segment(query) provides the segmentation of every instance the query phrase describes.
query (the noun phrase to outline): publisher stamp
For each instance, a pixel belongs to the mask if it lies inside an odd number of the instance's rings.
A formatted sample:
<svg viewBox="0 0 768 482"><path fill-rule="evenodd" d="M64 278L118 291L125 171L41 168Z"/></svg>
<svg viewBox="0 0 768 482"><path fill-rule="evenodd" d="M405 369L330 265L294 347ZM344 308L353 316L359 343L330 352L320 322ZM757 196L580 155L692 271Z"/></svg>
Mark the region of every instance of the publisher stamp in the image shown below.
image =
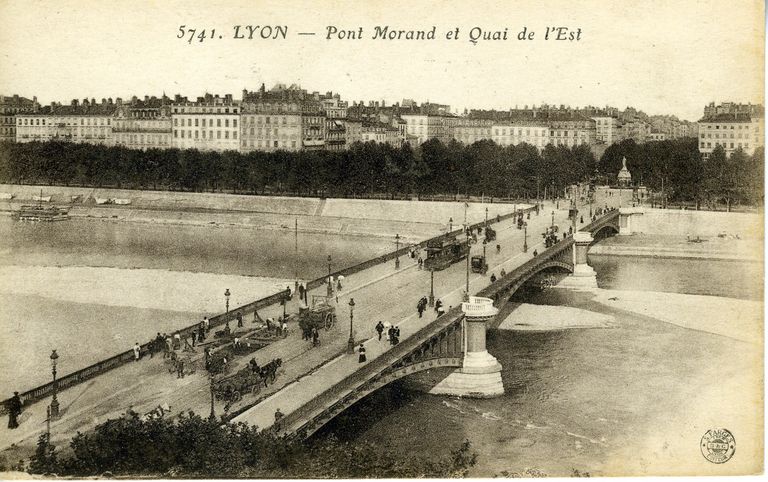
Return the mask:
<svg viewBox="0 0 768 482"><path fill-rule="evenodd" d="M710 429L704 435L701 440L701 450L704 457L710 462L718 464L724 463L731 459L735 451L735 440L732 434L726 429Z"/></svg>

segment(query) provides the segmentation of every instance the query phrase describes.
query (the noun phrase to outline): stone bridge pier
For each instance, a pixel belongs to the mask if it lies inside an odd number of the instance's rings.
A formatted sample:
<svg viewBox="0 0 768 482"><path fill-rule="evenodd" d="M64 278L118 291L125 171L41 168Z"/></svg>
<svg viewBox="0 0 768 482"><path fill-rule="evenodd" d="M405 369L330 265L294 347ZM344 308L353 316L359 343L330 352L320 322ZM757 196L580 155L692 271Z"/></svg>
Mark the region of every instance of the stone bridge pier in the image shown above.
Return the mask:
<svg viewBox="0 0 768 482"><path fill-rule="evenodd" d="M643 213L643 209L636 207L623 207L619 209L619 235L630 235L637 231L636 227L633 230L633 217L634 219L634 224L638 224L639 218Z"/></svg>
<svg viewBox="0 0 768 482"><path fill-rule="evenodd" d="M462 310L464 314L464 357L462 367L451 374L429 391L434 394L464 396L478 398L488 398L503 395L504 391L501 375L502 365L486 350L486 325L492 318L498 314L499 310L493 306L493 302L490 298L476 297L472 296L469 301L462 303Z"/></svg>

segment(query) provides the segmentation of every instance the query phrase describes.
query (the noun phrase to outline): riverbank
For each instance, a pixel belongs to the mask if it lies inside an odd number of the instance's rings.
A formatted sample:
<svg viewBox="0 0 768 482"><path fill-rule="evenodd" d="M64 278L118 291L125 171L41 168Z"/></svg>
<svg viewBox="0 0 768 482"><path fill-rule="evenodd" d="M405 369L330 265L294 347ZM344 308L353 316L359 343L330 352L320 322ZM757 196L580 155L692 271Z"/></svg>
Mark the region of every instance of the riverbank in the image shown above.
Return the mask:
<svg viewBox="0 0 768 482"><path fill-rule="evenodd" d="M756 262L763 262L763 238L737 238L732 234L708 236L703 236L696 234L688 236L638 233L630 236L616 236L602 240L589 248L589 255L598 255L633 256L661 258L703 259L718 260L732 260Z"/></svg>
<svg viewBox="0 0 768 482"><path fill-rule="evenodd" d="M648 291L596 289L594 293L593 301L614 308L620 309L635 314L650 317L660 321L688 329L705 332L760 346L762 346L763 334L763 302L722 297Z"/></svg>
<svg viewBox="0 0 768 482"><path fill-rule="evenodd" d="M597 313L583 309L565 306L538 305L525 303L511 303L513 307L511 312L498 326L497 330L524 331L543 331L586 328L607 328L613 326L615 320L613 316Z"/></svg>
<svg viewBox="0 0 768 482"><path fill-rule="evenodd" d="M265 229L280 231L374 237L393 237L398 233L405 242L416 242L446 232L450 226L455 230L465 221L471 224L529 206L524 204L427 201L283 197L216 193L202 193L81 188L56 186L27 186L0 184L0 211L11 214L22 205L36 202L41 193L52 204L68 206L72 217L81 217L120 222L202 226L223 226Z"/></svg>

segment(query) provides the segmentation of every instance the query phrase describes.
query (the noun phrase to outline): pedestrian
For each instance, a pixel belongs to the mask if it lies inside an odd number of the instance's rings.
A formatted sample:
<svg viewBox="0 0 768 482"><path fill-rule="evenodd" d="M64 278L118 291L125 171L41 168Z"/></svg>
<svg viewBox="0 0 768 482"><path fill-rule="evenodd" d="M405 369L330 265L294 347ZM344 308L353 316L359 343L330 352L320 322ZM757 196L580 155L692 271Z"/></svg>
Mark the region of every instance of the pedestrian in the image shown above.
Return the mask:
<svg viewBox="0 0 768 482"><path fill-rule="evenodd" d="M496 275L492 273L490 277L490 282L493 283L497 280Z"/></svg>
<svg viewBox="0 0 768 482"><path fill-rule="evenodd" d="M298 289L299 294L299 298L302 302L304 300L305 290L303 283L300 283Z"/></svg>
<svg viewBox="0 0 768 482"><path fill-rule="evenodd" d="M8 402L6 407L8 411L9 416L8 429L14 429L19 427L18 418L22 411L22 403L20 398L18 392L14 392L14 394Z"/></svg>
<svg viewBox="0 0 768 482"><path fill-rule="evenodd" d="M496 247L497 254L500 253L501 249L501 248L500 244L497 244Z"/></svg>
<svg viewBox="0 0 768 482"><path fill-rule="evenodd" d="M580 223L584 224L582 223L584 223L584 219L582 214L580 217Z"/></svg>
<svg viewBox="0 0 768 482"><path fill-rule="evenodd" d="M340 275L337 279L337 283L336 288L337 292L341 292L342 290L341 277Z"/></svg>
<svg viewBox="0 0 768 482"><path fill-rule="evenodd" d="M384 330L384 326L382 322L383 321L378 321L378 322L375 327L375 329L378 334L378 341L381 341L382 338L382 334Z"/></svg>
<svg viewBox="0 0 768 482"><path fill-rule="evenodd" d="M134 358L135 361L139 361L141 348L140 349L140 345L136 342L133 348Z"/></svg>
<svg viewBox="0 0 768 482"><path fill-rule="evenodd" d="M418 261L418 269L423 269L423 261L422 257L419 256Z"/></svg>
<svg viewBox="0 0 768 482"><path fill-rule="evenodd" d="M252 371L252 374L255 374L259 372L260 370L260 368L255 358L252 358L249 362L250 367Z"/></svg>
<svg viewBox="0 0 768 482"><path fill-rule="evenodd" d="M394 333L394 345L396 345L399 343L400 333L399 327L395 326Z"/></svg>
<svg viewBox="0 0 768 482"><path fill-rule="evenodd" d="M179 332L178 331L174 334L173 339L173 349L176 350L181 348L181 337Z"/></svg>
<svg viewBox="0 0 768 482"><path fill-rule="evenodd" d="M442 301L438 298L435 302L435 308L434 308L437 313L438 309L442 306Z"/></svg>
<svg viewBox="0 0 768 482"><path fill-rule="evenodd" d="M387 338L391 345L393 345L395 344L394 339L395 334L395 330L394 326L390 326L390 327L387 332L388 333Z"/></svg>
<svg viewBox="0 0 768 482"><path fill-rule="evenodd" d="M362 342L360 345L358 349L359 355L359 363L362 363L366 362L366 350Z"/></svg>
<svg viewBox="0 0 768 482"><path fill-rule="evenodd" d="M191 334L192 342L192 347L195 347L197 342L197 332L193 330Z"/></svg>
<svg viewBox="0 0 768 482"><path fill-rule="evenodd" d="M537 250L534 250L533 253L533 255L535 258L538 254Z"/></svg>
<svg viewBox="0 0 768 482"><path fill-rule="evenodd" d="M287 295L288 299L291 299L292 297L292 291L290 286L287 286L286 291L287 289Z"/></svg>
<svg viewBox="0 0 768 482"><path fill-rule="evenodd" d="M183 358L179 357L176 362L177 376L177 378L184 378L184 363Z"/></svg>
<svg viewBox="0 0 768 482"><path fill-rule="evenodd" d="M243 316L241 312L239 310L236 317L237 321L237 324L238 328L242 328L244 326L243 323Z"/></svg>
<svg viewBox="0 0 768 482"><path fill-rule="evenodd" d="M153 342L152 349L150 352L150 357L152 358L154 354L154 352L158 352L162 350L163 340L161 335L160 332L158 332Z"/></svg>
<svg viewBox="0 0 768 482"><path fill-rule="evenodd" d="M501 269L500 273L500 277L502 277L502 278L506 275L506 271L503 269Z"/></svg>
<svg viewBox="0 0 768 482"><path fill-rule="evenodd" d="M419 318L422 318L422 315L425 308L423 304L422 305L422 300L420 299L417 304L417 309L419 316Z"/></svg>
<svg viewBox="0 0 768 482"><path fill-rule="evenodd" d="M280 410L280 408L277 408L277 409L274 416L275 418L274 426L276 430L280 430L282 426L282 420L284 416L284 415Z"/></svg>
<svg viewBox="0 0 768 482"><path fill-rule="evenodd" d="M312 333L312 343L313 347L315 346L319 346L319 333L317 329L318 328L313 328Z"/></svg>
<svg viewBox="0 0 768 482"><path fill-rule="evenodd" d="M442 316L445 312L445 310L441 302L440 305L436 307L437 315L438 317Z"/></svg>
<svg viewBox="0 0 768 482"><path fill-rule="evenodd" d="M287 332L288 327L286 322L285 319L282 322L281 329L281 333L284 338L287 337Z"/></svg>
<svg viewBox="0 0 768 482"><path fill-rule="evenodd" d="M205 337L205 329L203 325L201 325L198 329L198 340L201 344L204 341Z"/></svg>
<svg viewBox="0 0 768 482"><path fill-rule="evenodd" d="M233 348L236 350L240 348L240 341L239 337L234 337L233 344Z"/></svg>

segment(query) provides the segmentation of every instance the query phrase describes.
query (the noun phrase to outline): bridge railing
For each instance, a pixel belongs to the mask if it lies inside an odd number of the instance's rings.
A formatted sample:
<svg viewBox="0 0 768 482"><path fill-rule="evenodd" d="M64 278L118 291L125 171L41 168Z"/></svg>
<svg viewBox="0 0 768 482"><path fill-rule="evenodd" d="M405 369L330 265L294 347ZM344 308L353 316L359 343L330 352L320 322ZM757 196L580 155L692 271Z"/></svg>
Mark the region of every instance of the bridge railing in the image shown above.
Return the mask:
<svg viewBox="0 0 768 482"><path fill-rule="evenodd" d="M325 390L305 405L285 417L282 422L282 426L294 431L298 431L318 415L334 405L358 388L384 371L402 360L418 349L425 341L437 335L450 326L461 321L464 316L460 306L453 308L431 323L422 328L398 344L388 350L339 382Z"/></svg>
<svg viewBox="0 0 768 482"><path fill-rule="evenodd" d="M131 349L61 377L56 382L57 389L62 390L76 385L93 378L132 361L134 355ZM211 327L217 327L235 319L238 312L245 315L281 302L288 298L288 290L287 289L233 309L228 312L211 317L209 321ZM335 279L339 275L347 276L364 270L408 253L409 247L405 246L399 250L388 253L336 272L331 274ZM55 383L51 381L21 393L20 397L23 404L35 402L52 394ZM532 207L512 212L489 219L489 224L508 219L521 211L525 213L536 209ZM418 243L419 247L425 247L428 242L442 239L462 232L462 228ZM178 331L183 339L189 336L199 325L199 321ZM314 289L327 282L327 277L323 276L307 283L307 289ZM0 415L7 413L7 406L10 401L10 397L0 402ZM141 353L146 353L150 350L152 341L140 345ZM483 221L469 226L475 229L485 224Z"/></svg>

